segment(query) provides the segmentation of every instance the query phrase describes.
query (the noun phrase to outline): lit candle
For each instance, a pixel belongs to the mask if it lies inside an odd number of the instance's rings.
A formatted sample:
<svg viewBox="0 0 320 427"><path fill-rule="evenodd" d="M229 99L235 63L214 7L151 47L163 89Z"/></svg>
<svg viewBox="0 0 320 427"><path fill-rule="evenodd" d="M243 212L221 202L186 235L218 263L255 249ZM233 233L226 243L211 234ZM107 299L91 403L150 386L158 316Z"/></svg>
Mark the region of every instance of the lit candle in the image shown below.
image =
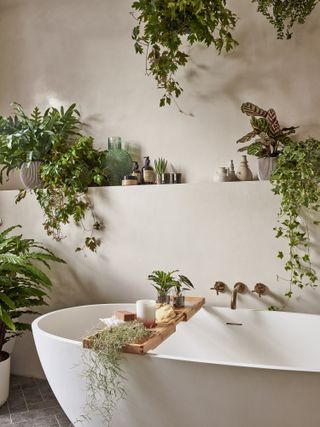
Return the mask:
<svg viewBox="0 0 320 427"><path fill-rule="evenodd" d="M144 299L146 300L140 300L136 301L136 312L137 320L138 320L144 323L144 325L148 328L152 327L155 323L155 319L156 303L154 300L150 300Z"/></svg>

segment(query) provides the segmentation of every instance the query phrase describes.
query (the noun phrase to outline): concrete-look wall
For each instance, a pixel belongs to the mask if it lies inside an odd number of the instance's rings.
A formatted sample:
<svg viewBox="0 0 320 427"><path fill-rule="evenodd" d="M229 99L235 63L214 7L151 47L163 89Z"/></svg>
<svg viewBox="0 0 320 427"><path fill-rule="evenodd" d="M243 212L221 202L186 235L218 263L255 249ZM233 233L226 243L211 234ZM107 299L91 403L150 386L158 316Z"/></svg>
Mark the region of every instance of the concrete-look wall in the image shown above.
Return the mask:
<svg viewBox="0 0 320 427"><path fill-rule="evenodd" d="M316 10L305 25L298 27L292 41L277 41L273 28L255 12L255 6L249 2L232 2L240 17L235 35L241 45L232 53L218 57L214 50L196 46L191 49L193 61L180 75L185 92L180 102L183 109L194 114L194 118L179 113L175 107L159 109L158 104L161 92L157 91L153 80L144 75L144 58L134 54L130 33L134 22L130 14L130 1L94 0L2 0L0 4L0 44L1 56L0 79L0 114L9 114L11 101L20 102L28 111L33 107L77 103L98 147L106 147L107 135L120 135L138 156L166 157L173 166L184 173L187 185L97 189L90 191L97 210L106 223L102 245L97 255L73 252L81 237L80 231L71 226L66 231L70 237L57 244L48 238L42 228L42 213L32 196L18 204L14 204L15 191L0 191L0 214L5 226L21 223L24 235L40 240L69 263L64 266L53 266L51 274L55 284L48 310L79 304L136 300L141 297L155 295L145 276L154 269L179 269L195 282L197 289L194 293L206 296L209 303L228 306L231 292L216 297L209 288L215 280L224 280L230 289L236 281L244 281L251 289L257 281L265 282L270 288L269 295L260 299L249 292L240 298L239 306L264 308L279 304L286 287L286 282L277 282L276 274L283 275L282 264L276 257L277 249L286 249L283 243L275 239L273 233L279 201L272 193L270 184L261 182L215 184L211 183L215 169L226 164L232 158L238 163L239 157L235 141L249 130L249 120L240 111L241 102L249 100L267 108L273 106L278 113L283 125L300 125L301 137L319 134L318 108L320 104L317 87L320 56L318 19L320 11ZM28 375L42 375L29 334L17 343L13 367L15 372ZM291 310L320 313L319 290L308 289L297 293L287 308ZM19 188L18 174L1 188ZM316 246L314 252L316 264L320 261Z"/></svg>

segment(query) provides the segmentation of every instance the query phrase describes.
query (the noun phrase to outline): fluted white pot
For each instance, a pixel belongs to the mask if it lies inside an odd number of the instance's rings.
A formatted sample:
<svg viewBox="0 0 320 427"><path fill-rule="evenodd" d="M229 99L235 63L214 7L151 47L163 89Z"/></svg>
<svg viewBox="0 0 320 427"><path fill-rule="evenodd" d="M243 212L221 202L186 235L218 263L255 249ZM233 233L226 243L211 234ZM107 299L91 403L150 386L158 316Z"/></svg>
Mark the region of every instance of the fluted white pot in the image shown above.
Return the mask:
<svg viewBox="0 0 320 427"><path fill-rule="evenodd" d="M7 353L3 352L1 353L0 354L0 407L7 401L9 394L10 372L10 366L11 356ZM2 360L3 357L6 357L5 360Z"/></svg>
<svg viewBox="0 0 320 427"><path fill-rule="evenodd" d="M26 189L30 189L35 188L40 186L41 182L40 177L40 172L39 174L41 162L39 161L33 161L29 163L31 164L25 163L23 163L20 170L20 178L23 184Z"/></svg>
<svg viewBox="0 0 320 427"><path fill-rule="evenodd" d="M277 157L267 157L263 158L258 158L258 176L259 180L269 180L271 177L273 171L276 166L277 161Z"/></svg>

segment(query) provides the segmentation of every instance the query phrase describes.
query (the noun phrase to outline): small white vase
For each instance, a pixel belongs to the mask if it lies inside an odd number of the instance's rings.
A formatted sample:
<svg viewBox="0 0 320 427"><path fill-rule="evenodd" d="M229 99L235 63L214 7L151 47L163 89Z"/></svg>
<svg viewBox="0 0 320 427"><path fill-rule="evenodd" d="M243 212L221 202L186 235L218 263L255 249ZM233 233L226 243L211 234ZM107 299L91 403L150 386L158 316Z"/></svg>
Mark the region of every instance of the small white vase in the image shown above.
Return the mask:
<svg viewBox="0 0 320 427"><path fill-rule="evenodd" d="M9 394L10 374L10 365L11 357L9 354L8 356L5 360L1 361L0 362L0 407L7 401ZM4 352L1 354L5 354Z"/></svg>
<svg viewBox="0 0 320 427"><path fill-rule="evenodd" d="M41 182L40 177L40 173L39 173L41 162L39 161L33 161L29 164L25 163L22 164L20 171L20 178L24 186L24 188L29 189L34 189L32 188L40 187Z"/></svg>
<svg viewBox="0 0 320 427"><path fill-rule="evenodd" d="M254 178L253 177L252 173L248 165L248 163L246 155L243 155L241 156L240 165L236 175L239 180L242 181L250 181Z"/></svg>
<svg viewBox="0 0 320 427"><path fill-rule="evenodd" d="M225 182L229 181L227 173L227 168L225 167L219 167L216 172L215 176L214 177L214 182Z"/></svg>
<svg viewBox="0 0 320 427"><path fill-rule="evenodd" d="M272 173L276 166L277 161L277 157L266 157L264 158L258 158L258 177L260 181L267 180L269 180L272 174Z"/></svg>

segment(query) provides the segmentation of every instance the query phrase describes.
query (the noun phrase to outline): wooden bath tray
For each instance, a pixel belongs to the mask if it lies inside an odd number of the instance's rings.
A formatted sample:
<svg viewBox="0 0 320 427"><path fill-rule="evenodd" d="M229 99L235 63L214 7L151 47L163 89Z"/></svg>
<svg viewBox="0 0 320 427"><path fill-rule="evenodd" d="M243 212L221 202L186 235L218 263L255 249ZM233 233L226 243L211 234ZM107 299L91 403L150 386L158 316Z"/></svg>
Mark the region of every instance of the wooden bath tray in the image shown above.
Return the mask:
<svg viewBox="0 0 320 427"><path fill-rule="evenodd" d="M155 348L160 345L163 341L173 334L176 330L176 325L182 321L188 321L195 313L201 309L205 302L205 299L201 297L185 297L185 308L175 309L176 315L177 316L167 323L158 324L156 327L149 330L152 331L152 335L145 341L141 343L133 343L126 346L123 350L123 352L142 355ZM92 338L88 337L83 339L83 347L88 349L92 348Z"/></svg>

